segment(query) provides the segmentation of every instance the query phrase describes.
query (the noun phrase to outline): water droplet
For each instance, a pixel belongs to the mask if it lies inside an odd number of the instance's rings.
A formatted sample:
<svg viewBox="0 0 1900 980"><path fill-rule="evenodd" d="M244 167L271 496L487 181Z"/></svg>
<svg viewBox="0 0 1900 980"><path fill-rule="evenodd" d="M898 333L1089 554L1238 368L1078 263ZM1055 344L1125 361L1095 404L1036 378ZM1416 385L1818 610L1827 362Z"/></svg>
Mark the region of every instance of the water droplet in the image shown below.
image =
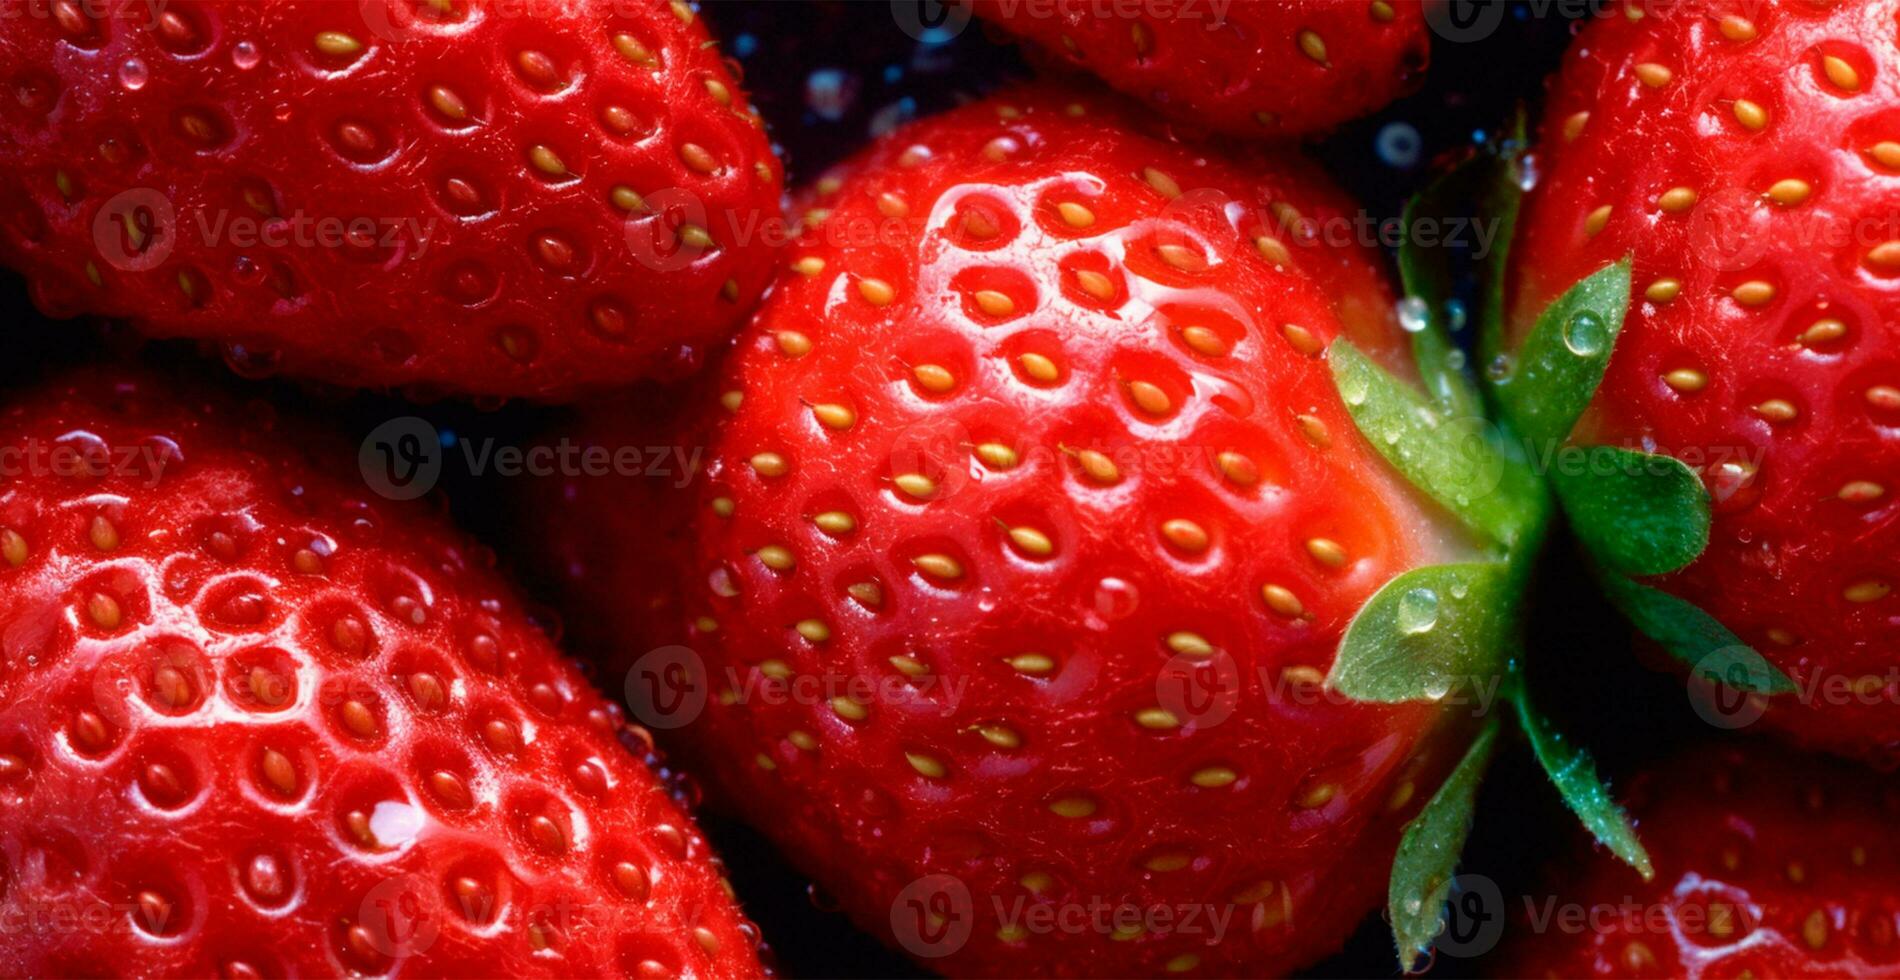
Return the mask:
<svg viewBox="0 0 1900 980"><path fill-rule="evenodd" d="M1417 333L1426 329L1430 322L1430 311L1428 305L1422 298L1414 296L1406 296L1396 305L1400 325L1407 333Z"/></svg>
<svg viewBox="0 0 1900 980"><path fill-rule="evenodd" d="M1410 124L1402 121L1395 121L1384 126L1377 135L1375 143L1376 151L1381 160L1389 166L1402 169L1411 168L1418 163L1422 148L1422 139L1417 129Z"/></svg>
<svg viewBox="0 0 1900 980"><path fill-rule="evenodd" d="M1568 320L1564 327L1563 336L1566 346L1572 353L1582 357L1590 357L1602 352L1608 339L1607 331L1601 318L1589 311L1579 311Z"/></svg>
<svg viewBox="0 0 1900 980"><path fill-rule="evenodd" d="M1447 302L1445 307L1449 329L1454 332L1462 331L1468 324L1468 314L1466 306L1461 300L1453 299Z"/></svg>
<svg viewBox="0 0 1900 980"><path fill-rule="evenodd" d="M1525 192L1533 190L1539 182L1541 175L1540 159L1534 154L1526 154L1519 162L1518 186Z"/></svg>
<svg viewBox="0 0 1900 980"><path fill-rule="evenodd" d="M1494 381L1501 381L1506 379L1511 375L1514 368L1514 359L1509 354L1498 354L1487 366L1486 371L1490 379Z"/></svg>
<svg viewBox="0 0 1900 980"><path fill-rule="evenodd" d="M1140 594L1138 588L1132 583L1116 577L1106 577L1099 580L1094 590L1092 608L1086 618L1093 629L1105 629L1109 623L1125 619L1136 612L1140 605Z"/></svg>
<svg viewBox="0 0 1900 980"><path fill-rule="evenodd" d="M1339 389L1343 398L1348 405L1356 407L1363 405L1369 394L1369 383L1363 372L1355 372L1343 376L1338 380Z"/></svg>
<svg viewBox="0 0 1900 980"><path fill-rule="evenodd" d="M1445 674L1434 672L1426 680L1423 686L1423 692L1429 700L1436 701L1444 699L1450 692L1452 685L1451 678Z"/></svg>
<svg viewBox="0 0 1900 980"><path fill-rule="evenodd" d="M1453 371L1461 371L1467 363L1467 356L1463 350L1454 348L1446 356L1446 366Z"/></svg>
<svg viewBox="0 0 1900 980"><path fill-rule="evenodd" d="M149 77L148 69L142 59L132 58L125 61L119 68L118 77L122 86L129 91L137 91L143 88L147 82Z"/></svg>
<svg viewBox="0 0 1900 980"><path fill-rule="evenodd" d="M1433 629L1438 619L1439 595L1431 588L1419 587L1410 590L1400 597L1396 613L1397 625L1402 632L1411 635L1423 634Z"/></svg>
<svg viewBox="0 0 1900 980"><path fill-rule="evenodd" d="M241 70L249 70L255 67L262 58L255 44L249 41L240 41L233 47L231 57L232 65Z"/></svg>
<svg viewBox="0 0 1900 980"><path fill-rule="evenodd" d="M1449 591L1451 595L1454 599L1461 600L1467 598L1469 594L1469 585L1461 580L1455 582L1450 586Z"/></svg>
<svg viewBox="0 0 1900 980"><path fill-rule="evenodd" d="M384 801L376 804L370 816L370 829L377 842L386 847L394 847L414 839L422 830L425 819L421 810L408 804L391 801Z"/></svg>

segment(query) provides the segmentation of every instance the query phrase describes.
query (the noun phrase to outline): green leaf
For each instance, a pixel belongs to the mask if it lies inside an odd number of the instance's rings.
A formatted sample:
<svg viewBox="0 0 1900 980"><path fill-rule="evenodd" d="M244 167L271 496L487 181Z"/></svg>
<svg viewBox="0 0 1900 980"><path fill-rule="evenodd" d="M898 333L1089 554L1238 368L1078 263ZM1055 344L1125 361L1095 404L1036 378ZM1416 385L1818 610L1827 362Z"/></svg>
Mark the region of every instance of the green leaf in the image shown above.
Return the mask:
<svg viewBox="0 0 1900 980"><path fill-rule="evenodd" d="M1488 156L1492 170L1483 182L1475 211L1481 221L1496 223L1489 231L1492 247L1488 255L1479 256L1478 353L1481 363L1489 366L1502 353L1507 261L1524 193L1524 168L1522 160L1526 148L1527 113L1520 103L1500 145Z"/></svg>
<svg viewBox="0 0 1900 980"><path fill-rule="evenodd" d="M1697 674L1740 690L1766 694L1790 693L1797 690L1796 683L1709 614L1687 600L1632 581L1612 570L1599 568L1598 577L1611 601L1642 631L1660 643L1670 654Z"/></svg>
<svg viewBox="0 0 1900 980"><path fill-rule="evenodd" d="M1545 309L1516 356L1516 367L1495 385L1498 395L1519 434L1538 452L1549 452L1562 445L1599 386L1620 332L1630 297L1630 260L1626 258L1603 268L1575 285Z"/></svg>
<svg viewBox="0 0 1900 980"><path fill-rule="evenodd" d="M1700 478L1685 464L1675 458L1608 446L1595 446L1582 450L1581 458L1566 451L1550 468L1552 479L1577 534L1600 562L1612 569L1633 576L1659 575L1675 571L1694 561L1707 546L1711 521L1710 498Z"/></svg>
<svg viewBox="0 0 1900 980"><path fill-rule="evenodd" d="M1329 350L1336 386L1359 430L1377 451L1412 483L1462 519L1469 527L1497 542L1511 544L1531 519L1532 498L1539 492L1525 467L1506 456L1498 429L1479 415L1447 418L1412 387L1393 377L1342 337Z"/></svg>
<svg viewBox="0 0 1900 980"><path fill-rule="evenodd" d="M1503 669L1507 642L1515 626L1516 586L1509 565L1502 562L1425 566L1396 577L1371 598L1350 623L1326 683L1353 700L1385 703L1443 700L1455 685L1498 675Z"/></svg>
<svg viewBox="0 0 1900 980"><path fill-rule="evenodd" d="M1494 750L1501 723L1497 715L1489 719L1464 756L1419 814L1405 827L1392 867L1388 893L1388 910L1403 969L1411 973L1444 926L1443 911L1455 869L1471 827L1478 789Z"/></svg>
<svg viewBox="0 0 1900 980"><path fill-rule="evenodd" d="M1444 227L1457 227L1446 222L1468 220L1470 188L1477 176L1473 169L1487 162L1480 154L1439 176L1406 203L1401 224L1406 230L1397 255L1403 292L1421 303L1428 318L1425 328L1412 333L1413 356L1427 393L1442 410L1454 416L1478 416L1482 403L1471 380L1462 366L1462 357L1444 319L1451 300L1451 287L1457 278L1454 260L1457 251L1445 241L1428 248L1418 230L1422 219Z"/></svg>
<svg viewBox="0 0 1900 980"><path fill-rule="evenodd" d="M1654 876L1653 866L1624 810L1611 797L1587 752L1553 729L1544 716L1532 705L1520 675L1512 686L1511 695L1519 721L1536 757L1568 806L1603 845L1648 880Z"/></svg>

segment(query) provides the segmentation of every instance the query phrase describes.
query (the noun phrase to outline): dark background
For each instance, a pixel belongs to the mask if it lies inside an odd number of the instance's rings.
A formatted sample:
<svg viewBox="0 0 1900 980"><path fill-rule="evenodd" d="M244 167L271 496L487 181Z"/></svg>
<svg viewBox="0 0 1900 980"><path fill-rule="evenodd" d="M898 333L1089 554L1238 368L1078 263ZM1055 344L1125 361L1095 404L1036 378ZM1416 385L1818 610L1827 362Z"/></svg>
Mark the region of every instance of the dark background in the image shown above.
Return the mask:
<svg viewBox="0 0 1900 980"><path fill-rule="evenodd" d="M900 29L887 0L711 1L701 7L769 124L795 183L808 180L880 132L1029 74L1018 52L976 23L943 43L922 44ZM1421 90L1371 118L1350 124L1312 148L1376 216L1396 215L1434 166L1497 130L1522 102L1533 108L1577 27L1578 4L1509 4L1494 32L1476 41L1434 37L1433 63ZM1547 558L1536 595L1531 663L1534 686L1562 729L1589 745L1612 777L1669 744L1693 737L1700 728L1678 681L1637 666L1626 628L1581 574L1575 556L1560 544ZM907 960L853 929L755 834L743 827L708 816L706 828L722 851L747 913L759 923L784 973L798 977L922 976ZM1509 908L1524 909L1520 896L1539 889L1539 869L1552 857L1588 847L1583 830L1568 816L1519 739L1501 753L1487 782L1462 870L1496 880ZM46 320L34 312L17 277L0 271L0 390L19 386L69 363L130 353L163 361L197 357L190 345L148 344L109 324ZM300 402L318 401L357 439L388 418L419 413L443 430L518 444L562 418L560 411L520 405L480 409L448 401L420 407L383 396L261 381ZM499 492L449 465L440 492L464 526L498 544L507 541ZM1379 977L1397 973L1389 929L1371 915L1345 951L1310 972L1317 977ZM1484 963L1445 956L1432 965L1433 976L1470 976Z"/></svg>

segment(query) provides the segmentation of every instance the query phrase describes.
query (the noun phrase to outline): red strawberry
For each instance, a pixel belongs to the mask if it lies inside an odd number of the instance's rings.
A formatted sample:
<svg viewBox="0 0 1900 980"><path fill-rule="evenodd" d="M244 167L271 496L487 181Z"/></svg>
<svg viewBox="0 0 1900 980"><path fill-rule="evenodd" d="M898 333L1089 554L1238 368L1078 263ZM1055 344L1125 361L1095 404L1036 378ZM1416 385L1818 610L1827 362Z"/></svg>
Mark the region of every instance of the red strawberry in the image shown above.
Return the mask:
<svg viewBox="0 0 1900 980"><path fill-rule="evenodd" d="M760 973L755 932L735 908L696 828L653 773L621 747L645 751L645 731L628 727L559 656L490 567L492 555L424 513L376 499L336 474L349 455L258 406L132 374L97 372L13 395L0 417L0 456L10 468L0 501L0 912L9 924L0 970L9 975L275 975L320 974L751 976Z"/></svg>
<svg viewBox="0 0 1900 980"><path fill-rule="evenodd" d="M682 579L684 614L646 640L670 644L683 628L711 693L686 737L723 789L860 923L949 974L1259 974L1290 970L1332 952L1383 893L1398 831L1462 751L1440 704L1357 704L1319 688L1350 620L1397 573L1475 554L1460 528L1389 468L1357 431L1330 373L1326 346L1343 336L1403 371L1394 297L1372 250L1308 235L1350 219L1352 205L1298 160L1265 158L1249 170L1137 132L1111 105L1030 90L963 108L891 135L822 186L812 232L721 370L705 474L694 482L699 547ZM592 548L591 596L644 592L650 532ZM628 500L596 492L567 523L598 537Z"/></svg>
<svg viewBox="0 0 1900 980"><path fill-rule="evenodd" d="M413 385L479 395L553 398L689 368L739 321L769 277L782 174L747 103L686 2L591 0L570 4L451 2L86 4L80 0L5 0L0 48L0 136L10 163L0 178L0 260L26 273L46 311L130 317L153 335L195 337L221 345L234 366L368 386Z"/></svg>
<svg viewBox="0 0 1900 980"><path fill-rule="evenodd" d="M1047 0L974 0L975 12L1057 57L1097 75L1114 88L1142 99L1169 117L1239 136L1296 136L1314 133L1376 110L1407 92L1422 76L1430 55L1424 7L1420 0L1247 0L1231 4L1185 2L1178 5L1142 7L1139 16L1127 16L1125 5Z"/></svg>
<svg viewBox="0 0 1900 980"><path fill-rule="evenodd" d="M1629 295L1617 295L1586 332L1583 349L1615 353L1569 438L1575 444L1625 447L1678 459L1702 476L1642 530L1626 506L1615 520L1573 512L1588 542L1624 556L1607 560L1616 573L1694 604L1719 626L1678 605L1669 616L1637 610L1637 620L1690 662L1752 648L1802 689L1770 699L1768 718L1804 743L1900 763L1900 504L1900 342L1890 327L1900 316L1900 228L1891 215L1900 177L1900 55L1894 26L1900 2L1735 3L1603 18L1584 32L1553 89L1536 162L1537 184L1525 199L1514 246L1506 347L1521 356L1540 314L1572 285L1626 256L1633 256ZM1502 392L1520 414L1588 396L1588 386L1540 389L1521 364ZM1682 546L1646 556L1617 546L1635 530Z"/></svg>
<svg viewBox="0 0 1900 980"><path fill-rule="evenodd" d="M1658 872L1650 883L1600 854L1579 854L1549 877L1554 889L1530 896L1513 914L1497 977L1900 977L1900 855L1891 830L1900 815L1900 787L1890 778L1870 779L1851 764L1803 757L1770 744L1701 745L1651 768L1630 783L1631 808L1640 821Z"/></svg>

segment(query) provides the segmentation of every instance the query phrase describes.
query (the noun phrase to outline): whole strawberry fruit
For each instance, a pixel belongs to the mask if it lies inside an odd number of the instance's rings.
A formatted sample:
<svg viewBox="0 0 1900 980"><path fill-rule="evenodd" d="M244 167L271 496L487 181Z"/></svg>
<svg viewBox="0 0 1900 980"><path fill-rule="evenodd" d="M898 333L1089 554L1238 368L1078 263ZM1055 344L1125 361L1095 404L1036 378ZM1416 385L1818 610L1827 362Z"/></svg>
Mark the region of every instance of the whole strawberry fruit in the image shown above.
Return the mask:
<svg viewBox="0 0 1900 980"><path fill-rule="evenodd" d="M645 732L628 727L560 657L491 568L491 554L418 509L375 499L343 475L350 459L321 435L278 421L268 407L126 371L97 371L10 395L0 417L0 648L0 909L10 925L0 964L6 975L262 976L339 974L749 976L760 973L756 934L736 909L697 829L660 780L626 749L645 751Z"/></svg>
<svg viewBox="0 0 1900 980"><path fill-rule="evenodd" d="M248 373L281 372L348 384L548 399L688 369L741 320L769 277L782 175L753 114L689 5L678 0L491 3L480 0L248 3L89 4L73 0L5 0L0 48L0 137L9 165L0 177L0 261L27 274L40 307L56 315L87 313L129 318L154 335L198 338L221 346L234 366Z"/></svg>
<svg viewBox="0 0 1900 980"><path fill-rule="evenodd" d="M1422 77L1430 55L1429 34L1422 0L1278 0L1227 4L1133 5L1050 2L1043 0L974 0L976 14L1043 48L1051 59L1083 68L1122 92L1141 99L1170 118L1242 137L1284 137L1313 134L1377 110L1410 90Z"/></svg>
<svg viewBox="0 0 1900 980"><path fill-rule="evenodd" d="M1630 808L1640 821L1658 873L1649 883L1599 853L1579 853L1548 875L1552 890L1531 895L1512 911L1506 945L1493 975L1517 977L1892 977L1900 974L1900 859L1891 828L1900 815L1900 787L1890 778L1871 778L1850 763L1805 757L1774 745L1752 742L1695 746L1640 773L1630 784Z"/></svg>
<svg viewBox="0 0 1900 980"><path fill-rule="evenodd" d="M1483 554L1467 529L1408 483L1360 433L1333 377L1341 342L1411 377L1393 294L1371 250L1350 242L1351 205L1299 161L1264 157L1247 170L1143 133L1114 105L1032 89L969 106L895 133L819 184L790 267L716 375L703 473L692 482L696 536L673 625L652 626L629 684L677 693L671 715L710 778L859 922L947 974L1224 975L1286 972L1331 953L1384 893L1398 834L1464 751L1455 710L1444 702L1358 703L1323 687L1350 626L1397 575ZM642 561L669 550L649 533L593 548L596 594L652 592ZM1463 585L1402 600L1403 642L1449 626L1466 592ZM629 523L603 514L564 521L594 535ZM575 498L622 511L640 496ZM668 670L704 681L664 687ZM635 614L621 642L641 643Z"/></svg>
<svg viewBox="0 0 1900 980"><path fill-rule="evenodd" d="M1607 17L1587 28L1554 86L1517 224L1506 317L1494 367L1501 399L1552 470L1578 531L1596 554L1614 595L1642 627L1688 665L1766 698L1767 719L1805 744L1867 757L1889 767L1900 760L1900 479L1900 344L1889 327L1900 315L1900 227L1891 220L1900 165L1900 102L1890 84L1900 67L1894 30L1900 2L1762 3Z"/></svg>

